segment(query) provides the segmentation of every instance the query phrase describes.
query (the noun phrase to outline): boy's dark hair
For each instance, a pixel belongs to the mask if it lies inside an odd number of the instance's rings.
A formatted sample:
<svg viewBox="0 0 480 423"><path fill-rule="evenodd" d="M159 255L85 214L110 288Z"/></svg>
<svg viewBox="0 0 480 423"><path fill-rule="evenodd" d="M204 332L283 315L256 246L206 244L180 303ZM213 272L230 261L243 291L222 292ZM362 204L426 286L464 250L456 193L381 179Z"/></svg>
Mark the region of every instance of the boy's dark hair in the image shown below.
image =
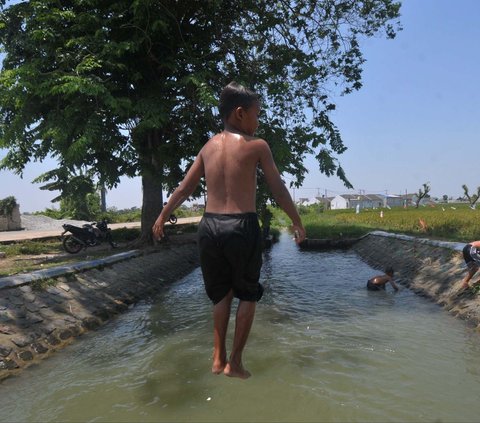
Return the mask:
<svg viewBox="0 0 480 423"><path fill-rule="evenodd" d="M394 272L394 270L392 266L390 266L385 269L385 274L390 275L388 276L393 276Z"/></svg>
<svg viewBox="0 0 480 423"><path fill-rule="evenodd" d="M259 96L253 91L234 81L233 81L224 87L220 95L219 107L219 112L220 116L223 121L227 120L230 114L235 108L240 107L247 109L255 103L259 101Z"/></svg>

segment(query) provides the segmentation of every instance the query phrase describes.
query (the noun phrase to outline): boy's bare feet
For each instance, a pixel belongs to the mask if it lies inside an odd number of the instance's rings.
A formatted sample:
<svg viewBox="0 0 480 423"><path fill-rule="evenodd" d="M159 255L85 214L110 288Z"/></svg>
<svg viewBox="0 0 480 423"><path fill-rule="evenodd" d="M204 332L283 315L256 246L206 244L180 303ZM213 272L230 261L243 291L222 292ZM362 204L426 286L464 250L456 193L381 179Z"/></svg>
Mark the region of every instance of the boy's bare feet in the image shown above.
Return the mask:
<svg viewBox="0 0 480 423"><path fill-rule="evenodd" d="M227 363L223 372L226 376L233 377L237 377L242 379L246 379L250 377L251 373L245 369L243 367L241 364L237 366L232 363L228 362L230 363Z"/></svg>
<svg viewBox="0 0 480 423"><path fill-rule="evenodd" d="M213 356L212 373L217 374L219 374L223 372L226 366L227 362L225 353L222 357L221 355L216 357L216 356L215 352Z"/></svg>
<svg viewBox="0 0 480 423"><path fill-rule="evenodd" d="M214 360L212 367L212 373L217 374L219 374L223 372L226 366L226 365L225 361L219 360Z"/></svg>

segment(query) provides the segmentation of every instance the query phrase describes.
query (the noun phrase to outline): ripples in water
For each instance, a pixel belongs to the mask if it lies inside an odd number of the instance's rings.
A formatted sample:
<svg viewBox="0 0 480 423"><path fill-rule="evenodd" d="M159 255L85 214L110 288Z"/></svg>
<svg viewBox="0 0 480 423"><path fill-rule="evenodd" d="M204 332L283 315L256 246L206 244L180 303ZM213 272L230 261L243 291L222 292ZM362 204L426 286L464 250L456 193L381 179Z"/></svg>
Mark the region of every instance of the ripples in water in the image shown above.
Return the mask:
<svg viewBox="0 0 480 423"><path fill-rule="evenodd" d="M16 378L4 382L0 387L2 398L0 421L337 421L478 421L480 406L471 396L480 389L479 336L434 305L404 289L399 292L370 292L365 289L367 279L380 272L369 267L352 252L300 252L285 236L279 244L266 253L262 276L265 292L257 313L245 354L245 364L254 376L246 382L210 374L212 345L211 306L205 294L199 269L163 291L154 303L142 303L109 324ZM231 323L228 334L231 341L234 327Z"/></svg>

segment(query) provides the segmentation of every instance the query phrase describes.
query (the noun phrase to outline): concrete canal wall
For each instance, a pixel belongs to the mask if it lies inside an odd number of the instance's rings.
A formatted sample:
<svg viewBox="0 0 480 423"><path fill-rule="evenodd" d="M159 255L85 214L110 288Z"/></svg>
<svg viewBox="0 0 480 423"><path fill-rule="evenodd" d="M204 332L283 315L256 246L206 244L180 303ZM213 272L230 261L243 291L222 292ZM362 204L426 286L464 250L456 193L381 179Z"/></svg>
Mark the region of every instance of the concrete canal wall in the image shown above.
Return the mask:
<svg viewBox="0 0 480 423"><path fill-rule="evenodd" d="M136 250L112 256L106 259L80 263L7 278L0 278L0 380L15 374L27 367L47 357L87 331L94 330L118 314L127 310L139 301L153 296L168 284L180 279L198 266L198 254L194 235L171 236L171 242L154 249L142 251Z"/></svg>
<svg viewBox="0 0 480 423"><path fill-rule="evenodd" d="M171 242L153 250L136 250L107 258L9 278L0 278L0 380L12 375L52 354L86 332L95 329L118 314L127 310L139 301L155 295L161 289L186 275L199 265L195 234L172 237ZM460 286L466 270L461 251L464 244L428 240L381 232L373 232L351 245L329 245L329 248L350 247L370 265L380 272L387 266L394 266L396 280L418 294L429 298L442 306L451 313L477 327L480 323L480 296L470 291L460 291ZM325 242L311 243L309 248L325 249Z"/></svg>
<svg viewBox="0 0 480 423"><path fill-rule="evenodd" d="M463 259L462 251L464 243L445 242L418 238L376 231L371 233L355 243L352 247L368 264L382 272L389 264L395 268L395 280L399 280L401 285L407 286L417 294L427 297L441 306L454 315L465 320L470 324L480 328L480 296L470 290L461 291L461 281L466 273L466 266ZM471 281L476 282L480 277L480 272Z"/></svg>

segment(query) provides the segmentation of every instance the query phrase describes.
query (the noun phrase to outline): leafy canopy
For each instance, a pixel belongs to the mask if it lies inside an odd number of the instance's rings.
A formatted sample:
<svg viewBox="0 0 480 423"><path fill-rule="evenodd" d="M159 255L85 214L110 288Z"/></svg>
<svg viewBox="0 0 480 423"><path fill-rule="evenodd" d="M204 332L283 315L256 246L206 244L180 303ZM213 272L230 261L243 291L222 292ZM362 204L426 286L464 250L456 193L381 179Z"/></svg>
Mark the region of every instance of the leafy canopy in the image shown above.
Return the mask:
<svg viewBox="0 0 480 423"><path fill-rule="evenodd" d="M338 129L328 115L335 108L334 97L360 89L363 58L359 40L379 34L392 39L400 28L394 21L399 17L400 3L390 0L235 0L176 1L172 0L68 0L36 0L5 6L5 0L0 0L0 43L6 55L0 75L0 147L8 150L0 165L21 174L27 163L53 155L58 161L58 166L45 176L63 185L67 174L92 176L108 187L115 186L122 175L157 178L161 186L172 189L183 176L185 165L189 163L203 144L221 126L216 113L216 98L222 87L232 80L245 84L260 93L265 114L258 134L269 141L280 171L294 175L293 184L300 186L306 173L303 161L307 154L314 154L323 173L338 176L347 186L351 186L337 158L346 149Z"/></svg>

